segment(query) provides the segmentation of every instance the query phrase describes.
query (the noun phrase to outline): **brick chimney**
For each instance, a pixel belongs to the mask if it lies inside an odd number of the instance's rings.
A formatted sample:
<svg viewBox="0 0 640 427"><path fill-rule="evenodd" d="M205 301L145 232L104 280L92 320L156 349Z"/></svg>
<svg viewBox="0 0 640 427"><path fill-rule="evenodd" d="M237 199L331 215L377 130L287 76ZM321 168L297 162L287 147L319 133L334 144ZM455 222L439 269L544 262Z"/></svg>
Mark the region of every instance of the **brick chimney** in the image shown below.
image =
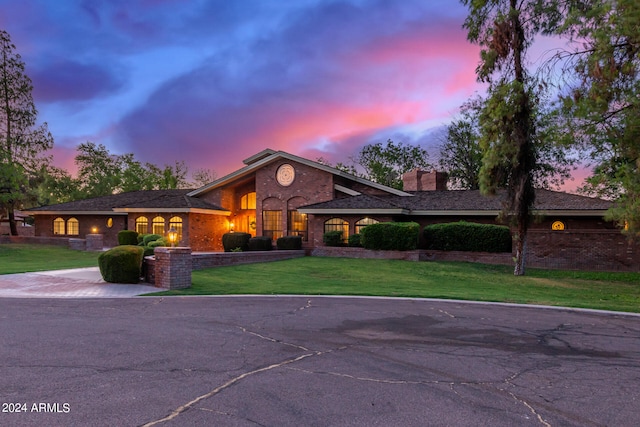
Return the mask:
<svg viewBox="0 0 640 427"><path fill-rule="evenodd" d="M418 169L415 169L402 175L403 183L403 191L440 191L447 190L447 183L448 177L447 173L434 171L430 172L423 171Z"/></svg>

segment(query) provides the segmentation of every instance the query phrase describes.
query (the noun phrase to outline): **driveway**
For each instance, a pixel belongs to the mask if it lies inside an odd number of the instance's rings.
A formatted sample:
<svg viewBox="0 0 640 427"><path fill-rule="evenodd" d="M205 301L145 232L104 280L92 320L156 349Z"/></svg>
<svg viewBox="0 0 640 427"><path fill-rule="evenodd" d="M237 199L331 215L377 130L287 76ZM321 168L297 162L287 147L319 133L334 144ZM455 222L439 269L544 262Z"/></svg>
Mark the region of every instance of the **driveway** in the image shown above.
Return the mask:
<svg viewBox="0 0 640 427"><path fill-rule="evenodd" d="M0 425L23 426L47 425L138 426L479 426L635 426L638 422L640 403L640 316L533 307L405 299L262 296L258 297L152 297L113 299L0 299Z"/></svg>
<svg viewBox="0 0 640 427"><path fill-rule="evenodd" d="M0 275L0 298L10 298L14 297L23 298L119 298L130 297L145 293L155 292L162 290L145 284L134 285L130 284L115 284L104 282L97 267L84 268L50 271L4 275Z"/></svg>

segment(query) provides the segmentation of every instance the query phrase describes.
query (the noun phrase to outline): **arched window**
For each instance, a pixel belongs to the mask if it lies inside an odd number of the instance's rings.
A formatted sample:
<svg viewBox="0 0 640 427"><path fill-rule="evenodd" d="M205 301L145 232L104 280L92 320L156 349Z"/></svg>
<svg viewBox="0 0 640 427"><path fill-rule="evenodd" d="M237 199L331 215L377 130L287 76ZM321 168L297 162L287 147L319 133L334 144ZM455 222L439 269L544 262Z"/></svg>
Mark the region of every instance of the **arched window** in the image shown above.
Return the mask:
<svg viewBox="0 0 640 427"><path fill-rule="evenodd" d="M328 220L324 224L324 233L331 231L342 231L343 242L347 242L349 231L349 223L341 218L333 218Z"/></svg>
<svg viewBox="0 0 640 427"><path fill-rule="evenodd" d="M75 218L71 218L67 220L67 235L79 235L79 223L77 219Z"/></svg>
<svg viewBox="0 0 640 427"><path fill-rule="evenodd" d="M148 232L148 218L144 216L139 216L135 221L135 230L140 234L147 234Z"/></svg>
<svg viewBox="0 0 640 427"><path fill-rule="evenodd" d="M361 230L368 225L375 224L379 222L380 221L370 218L366 217L362 219L361 219L355 223L355 234L360 234Z"/></svg>
<svg viewBox="0 0 640 427"><path fill-rule="evenodd" d="M54 219L53 224L53 231L54 235L64 235L65 233L65 221L61 218L59 217Z"/></svg>
<svg viewBox="0 0 640 427"><path fill-rule="evenodd" d="M240 204L240 209L256 209L256 192L249 192L241 197Z"/></svg>
<svg viewBox="0 0 640 427"><path fill-rule="evenodd" d="M157 234L163 236L165 232L164 228L165 228L165 219L159 216L157 216L153 218L152 223L152 232L153 234Z"/></svg>
<svg viewBox="0 0 640 427"><path fill-rule="evenodd" d="M182 239L183 223L182 218L178 217L179 216L174 216L169 219L169 229L173 228L176 230L177 234L176 243L181 241Z"/></svg>

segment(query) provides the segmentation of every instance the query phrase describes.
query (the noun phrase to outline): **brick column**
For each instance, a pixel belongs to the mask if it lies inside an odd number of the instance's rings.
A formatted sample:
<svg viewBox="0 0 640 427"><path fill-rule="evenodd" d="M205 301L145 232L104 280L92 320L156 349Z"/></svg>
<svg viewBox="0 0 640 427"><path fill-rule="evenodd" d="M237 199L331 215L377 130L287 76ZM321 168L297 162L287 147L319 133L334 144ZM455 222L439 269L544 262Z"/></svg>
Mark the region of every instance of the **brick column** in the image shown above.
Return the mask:
<svg viewBox="0 0 640 427"><path fill-rule="evenodd" d="M180 289L189 288L191 285L192 260L190 247L158 247L154 249L155 261L155 286L167 289Z"/></svg>
<svg viewBox="0 0 640 427"><path fill-rule="evenodd" d="M101 251L103 248L103 235L101 234L87 234L86 237L86 250L89 251Z"/></svg>

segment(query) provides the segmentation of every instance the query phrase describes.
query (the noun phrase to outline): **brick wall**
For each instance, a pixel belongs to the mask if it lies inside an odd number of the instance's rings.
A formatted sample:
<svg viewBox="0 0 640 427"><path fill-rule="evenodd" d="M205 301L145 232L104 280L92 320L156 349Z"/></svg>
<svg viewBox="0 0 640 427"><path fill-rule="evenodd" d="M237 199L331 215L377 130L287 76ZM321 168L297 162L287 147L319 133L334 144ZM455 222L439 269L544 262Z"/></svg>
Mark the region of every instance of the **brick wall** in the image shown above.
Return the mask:
<svg viewBox="0 0 640 427"><path fill-rule="evenodd" d="M75 218L78 220L79 234L75 236L65 235L58 237L77 238L85 238L86 235L94 233L93 228L95 227L98 233L103 235L103 244L107 247L112 247L118 245L117 236L118 232L127 228L127 216L119 215L34 215L35 221L35 236L46 237L55 237L53 230L53 223L54 219L59 217L66 221L71 218ZM111 217L111 227L108 226L108 221Z"/></svg>
<svg viewBox="0 0 640 427"><path fill-rule="evenodd" d="M35 236L35 227L29 226L23 226L19 224L17 226L18 236ZM0 235L10 235L10 227L8 223L7 224L3 223L4 224L0 224Z"/></svg>
<svg viewBox="0 0 640 427"><path fill-rule="evenodd" d="M157 247L154 252L155 256L154 273L154 282L155 286L167 289L182 289L191 287L192 258L191 253L191 248L185 247L167 248L169 247Z"/></svg>

